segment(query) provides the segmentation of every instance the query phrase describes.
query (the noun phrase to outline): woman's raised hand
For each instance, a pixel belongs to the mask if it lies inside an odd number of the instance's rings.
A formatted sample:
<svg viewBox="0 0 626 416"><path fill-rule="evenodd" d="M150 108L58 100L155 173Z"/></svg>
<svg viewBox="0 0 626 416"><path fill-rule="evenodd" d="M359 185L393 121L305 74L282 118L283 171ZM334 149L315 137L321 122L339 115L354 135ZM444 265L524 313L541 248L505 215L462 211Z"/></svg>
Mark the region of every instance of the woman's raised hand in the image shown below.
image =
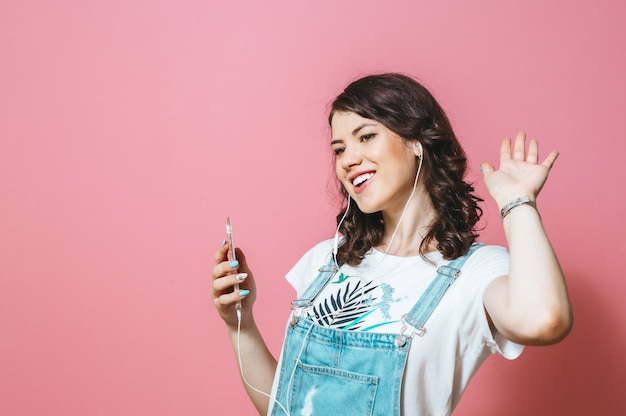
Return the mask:
<svg viewBox="0 0 626 416"><path fill-rule="evenodd" d="M220 315L227 325L236 329L237 325L236 305L238 301L242 301L242 329L245 325L246 321L250 319L252 306L256 297L256 288L252 274L247 264L244 253L238 248L236 250L237 261L229 261L227 255L229 248L228 242L225 242L218 250L215 254L215 265L213 269L212 296L214 304ZM239 284L239 290L235 290L235 284Z"/></svg>
<svg viewBox="0 0 626 416"><path fill-rule="evenodd" d="M500 153L500 165L497 171L491 163L482 163L481 168L487 190L497 203L500 208L514 199L528 195L534 201L545 183L549 172L558 156L558 151L552 151L539 165L538 143L535 139L530 141L526 151L526 136L525 132L519 132L511 149L511 139L507 137L502 141Z"/></svg>

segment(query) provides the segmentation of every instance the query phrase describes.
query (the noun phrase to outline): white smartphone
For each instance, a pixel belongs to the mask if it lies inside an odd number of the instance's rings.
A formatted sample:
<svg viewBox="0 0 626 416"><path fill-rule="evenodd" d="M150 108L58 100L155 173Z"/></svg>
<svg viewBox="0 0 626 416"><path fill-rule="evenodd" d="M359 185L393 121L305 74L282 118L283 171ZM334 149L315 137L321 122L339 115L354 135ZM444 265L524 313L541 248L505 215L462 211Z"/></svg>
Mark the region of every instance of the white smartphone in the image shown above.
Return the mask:
<svg viewBox="0 0 626 416"><path fill-rule="evenodd" d="M229 246L229 259L231 262L236 260L235 249L233 238L233 234L231 222L230 217L226 217L226 229L227 239ZM241 301L236 302L236 309L239 310L241 309ZM239 285L238 283L234 285L234 289L237 293L239 290Z"/></svg>

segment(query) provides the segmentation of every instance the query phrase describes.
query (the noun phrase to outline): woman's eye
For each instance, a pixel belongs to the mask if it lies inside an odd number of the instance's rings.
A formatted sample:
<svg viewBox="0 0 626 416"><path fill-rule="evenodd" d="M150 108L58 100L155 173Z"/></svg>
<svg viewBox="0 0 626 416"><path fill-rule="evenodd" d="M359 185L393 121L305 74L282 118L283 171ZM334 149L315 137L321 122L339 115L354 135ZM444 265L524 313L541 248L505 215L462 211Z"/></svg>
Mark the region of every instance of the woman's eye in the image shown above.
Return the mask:
<svg viewBox="0 0 626 416"><path fill-rule="evenodd" d="M340 147L333 149L335 156L339 156L340 155L344 152L345 148L343 147Z"/></svg>
<svg viewBox="0 0 626 416"><path fill-rule="evenodd" d="M374 133L369 133L371 134L366 134L361 136L361 141L367 141L374 138L377 135Z"/></svg>

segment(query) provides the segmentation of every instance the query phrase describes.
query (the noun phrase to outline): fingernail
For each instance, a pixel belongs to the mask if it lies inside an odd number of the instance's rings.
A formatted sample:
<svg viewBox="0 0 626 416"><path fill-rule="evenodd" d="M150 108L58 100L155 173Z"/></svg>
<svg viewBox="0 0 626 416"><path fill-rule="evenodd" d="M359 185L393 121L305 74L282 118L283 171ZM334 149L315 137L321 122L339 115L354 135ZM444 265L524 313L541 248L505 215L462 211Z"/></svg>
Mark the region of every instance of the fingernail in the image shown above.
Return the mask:
<svg viewBox="0 0 626 416"><path fill-rule="evenodd" d="M234 268L238 267L239 264L237 260L236 260L229 262L229 266L230 268Z"/></svg>
<svg viewBox="0 0 626 416"><path fill-rule="evenodd" d="M239 292L239 295L242 297L248 296L247 295L251 292L248 290L243 290Z"/></svg>
<svg viewBox="0 0 626 416"><path fill-rule="evenodd" d="M241 281L245 280L247 277L248 276L247 273L240 273L236 276L236 280Z"/></svg>
<svg viewBox="0 0 626 416"><path fill-rule="evenodd" d="M221 247L224 247L226 243L226 240L223 240L221 243Z"/></svg>

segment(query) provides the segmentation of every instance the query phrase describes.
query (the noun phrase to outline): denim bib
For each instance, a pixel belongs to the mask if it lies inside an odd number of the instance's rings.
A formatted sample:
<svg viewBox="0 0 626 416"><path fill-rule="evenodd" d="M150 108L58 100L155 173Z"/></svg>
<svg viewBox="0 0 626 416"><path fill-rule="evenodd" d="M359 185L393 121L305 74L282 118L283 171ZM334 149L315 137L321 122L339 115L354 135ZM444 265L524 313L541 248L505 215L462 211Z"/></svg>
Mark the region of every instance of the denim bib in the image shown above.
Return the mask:
<svg viewBox="0 0 626 416"><path fill-rule="evenodd" d="M285 415L284 407L290 416L301 415L330 415L334 414L362 416L373 415L389 416L400 415L402 379L413 335L423 336L426 332L425 323L449 287L459 275L463 264L481 244L473 244L466 255L460 257L437 269L437 275L409 313L402 318L403 327L400 334L393 334L347 331L319 326L307 319L297 317L298 308L305 308L309 306L338 270L332 261L320 270L319 274L300 299L292 302L296 309L286 331L275 402L271 416ZM404 335L407 326L412 326L411 335Z"/></svg>

